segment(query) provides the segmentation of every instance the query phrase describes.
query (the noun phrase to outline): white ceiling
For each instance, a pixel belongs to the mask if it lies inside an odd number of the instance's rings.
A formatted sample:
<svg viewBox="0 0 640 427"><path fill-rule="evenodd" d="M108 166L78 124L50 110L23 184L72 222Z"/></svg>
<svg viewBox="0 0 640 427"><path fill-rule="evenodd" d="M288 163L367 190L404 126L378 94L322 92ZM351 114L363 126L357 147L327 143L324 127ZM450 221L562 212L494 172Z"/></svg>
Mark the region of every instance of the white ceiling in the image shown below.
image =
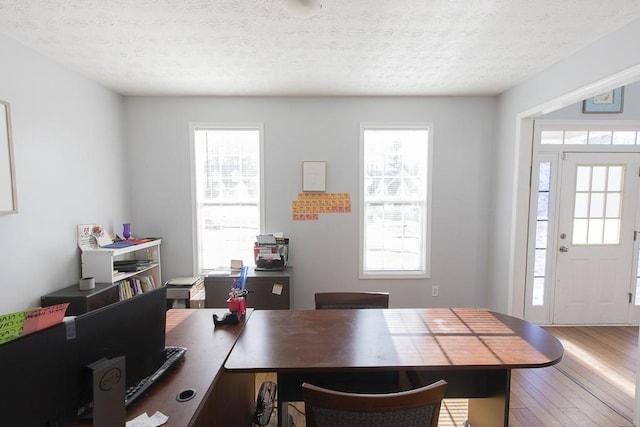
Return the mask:
<svg viewBox="0 0 640 427"><path fill-rule="evenodd" d="M320 13L309 19L296 18L287 14L279 0L0 0L0 32L25 44L69 68L125 95L493 95L503 92L562 59L640 17L640 0L324 0Z"/></svg>

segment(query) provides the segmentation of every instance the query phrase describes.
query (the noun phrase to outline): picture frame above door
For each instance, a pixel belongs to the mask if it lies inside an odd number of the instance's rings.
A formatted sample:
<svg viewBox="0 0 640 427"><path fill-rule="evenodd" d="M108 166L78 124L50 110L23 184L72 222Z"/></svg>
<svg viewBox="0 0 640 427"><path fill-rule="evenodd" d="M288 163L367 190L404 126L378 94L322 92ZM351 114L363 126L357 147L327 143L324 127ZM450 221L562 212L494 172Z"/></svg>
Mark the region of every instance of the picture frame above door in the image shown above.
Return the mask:
<svg viewBox="0 0 640 427"><path fill-rule="evenodd" d="M623 109L623 104L624 88L620 86L619 88L598 94L593 97L583 100L583 113L622 113Z"/></svg>

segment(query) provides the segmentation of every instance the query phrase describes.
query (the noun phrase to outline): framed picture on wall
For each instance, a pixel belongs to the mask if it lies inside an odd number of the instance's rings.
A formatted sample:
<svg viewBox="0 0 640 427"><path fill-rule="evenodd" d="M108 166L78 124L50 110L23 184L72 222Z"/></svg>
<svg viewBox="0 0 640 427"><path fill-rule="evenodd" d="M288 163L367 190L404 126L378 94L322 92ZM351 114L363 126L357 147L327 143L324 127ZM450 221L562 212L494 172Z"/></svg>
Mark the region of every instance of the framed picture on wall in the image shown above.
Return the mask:
<svg viewBox="0 0 640 427"><path fill-rule="evenodd" d="M623 110L623 87L621 87L616 89L598 94L583 101L583 113L621 113Z"/></svg>
<svg viewBox="0 0 640 427"><path fill-rule="evenodd" d="M326 192L326 161L303 161L303 192Z"/></svg>

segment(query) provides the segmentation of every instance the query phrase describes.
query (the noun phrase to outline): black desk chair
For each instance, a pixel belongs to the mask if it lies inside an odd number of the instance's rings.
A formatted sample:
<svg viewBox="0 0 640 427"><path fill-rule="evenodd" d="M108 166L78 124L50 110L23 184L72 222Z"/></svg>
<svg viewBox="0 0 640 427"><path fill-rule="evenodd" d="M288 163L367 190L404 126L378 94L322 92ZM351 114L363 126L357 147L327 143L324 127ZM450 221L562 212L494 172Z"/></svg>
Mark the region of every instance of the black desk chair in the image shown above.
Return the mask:
<svg viewBox="0 0 640 427"><path fill-rule="evenodd" d="M385 394L363 394L347 393L330 390L306 383L302 384L305 406L306 427L368 427L374 425L380 427L437 427L441 404L447 385L444 380L440 380L435 383L421 388L402 392Z"/></svg>

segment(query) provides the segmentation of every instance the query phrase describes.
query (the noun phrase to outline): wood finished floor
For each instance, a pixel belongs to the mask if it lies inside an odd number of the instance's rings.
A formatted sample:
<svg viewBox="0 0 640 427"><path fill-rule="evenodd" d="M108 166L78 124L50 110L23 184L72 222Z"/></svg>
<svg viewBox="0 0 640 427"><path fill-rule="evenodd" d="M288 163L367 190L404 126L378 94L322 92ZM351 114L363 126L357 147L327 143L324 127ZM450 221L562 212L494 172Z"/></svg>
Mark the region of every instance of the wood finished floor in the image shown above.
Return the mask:
<svg viewBox="0 0 640 427"><path fill-rule="evenodd" d="M635 403L635 386L638 339L638 327L614 327L551 327L545 328L561 341L565 349L563 360L555 366L539 369L513 370L512 375L510 405L510 427L552 427L559 426L594 427L632 427L633 411ZM444 399L439 422L439 427L462 427L467 415L467 401L463 399ZM305 427L303 404L298 403L288 409L293 417L296 427ZM275 374L257 374L256 379L257 388L265 380L275 381ZM269 426L277 426L275 410Z"/></svg>

